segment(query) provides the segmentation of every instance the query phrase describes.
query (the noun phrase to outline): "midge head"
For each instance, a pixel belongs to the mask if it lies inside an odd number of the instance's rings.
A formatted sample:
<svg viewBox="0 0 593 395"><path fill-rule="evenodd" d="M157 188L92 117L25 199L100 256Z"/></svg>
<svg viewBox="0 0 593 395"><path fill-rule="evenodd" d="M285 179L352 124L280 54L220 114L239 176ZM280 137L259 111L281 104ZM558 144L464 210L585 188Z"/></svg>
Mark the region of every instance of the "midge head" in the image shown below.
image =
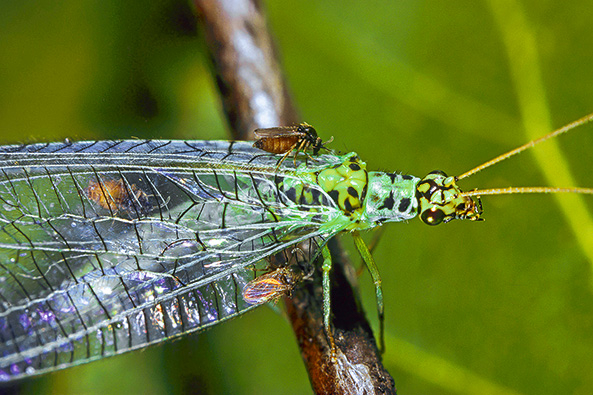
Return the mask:
<svg viewBox="0 0 593 395"><path fill-rule="evenodd" d="M297 128L297 132L303 135L304 142L312 147L313 154L316 155L320 153L318 152L322 149L329 150L324 146L334 141L333 140L333 136L328 140L324 142L318 135L316 129L312 126L306 123L301 123Z"/></svg>
<svg viewBox="0 0 593 395"><path fill-rule="evenodd" d="M310 144L313 150L313 155L317 155L324 144L323 143L322 139L318 136L317 132L314 127L306 123L301 123L303 124L298 125L297 132L302 134L307 142Z"/></svg>
<svg viewBox="0 0 593 395"><path fill-rule="evenodd" d="M481 221L482 208L479 196L488 195L493 195L527 193L576 193L593 194L593 188L563 188L541 187L513 187L493 189L475 190L464 192L456 185L457 181L470 176L484 169L509 158L544 141L557 136L593 120L593 113L584 117L546 135L499 156L456 177L447 175L441 171L433 171L417 183L416 190L416 198L418 202L418 211L420 219L428 225L436 225L443 222L448 222L454 219L465 219L473 221ZM476 201L471 197L477 196Z"/></svg>

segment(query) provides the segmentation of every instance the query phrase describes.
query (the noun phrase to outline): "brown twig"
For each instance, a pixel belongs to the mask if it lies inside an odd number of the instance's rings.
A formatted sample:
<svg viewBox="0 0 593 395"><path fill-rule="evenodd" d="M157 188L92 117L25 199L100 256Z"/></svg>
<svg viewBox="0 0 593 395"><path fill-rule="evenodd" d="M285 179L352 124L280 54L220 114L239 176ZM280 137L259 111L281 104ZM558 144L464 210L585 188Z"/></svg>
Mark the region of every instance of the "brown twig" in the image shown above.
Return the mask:
<svg viewBox="0 0 593 395"><path fill-rule="evenodd" d="M297 124L300 120L289 96L287 85L281 72L280 63L259 2L255 0L193 0L205 30L206 38L223 104L234 138L243 139L252 137L251 132L257 128ZM338 350L337 360L332 363L323 326L323 311L320 273L316 272L312 281L308 281L293 293L292 298L286 300L287 311L290 319L315 392L319 394L351 394L396 393L393 380L381 363L381 358L372 333L358 302L352 285L355 281L354 271L338 241L334 239L329 244L334 264L332 287L333 332Z"/></svg>
<svg viewBox="0 0 593 395"><path fill-rule="evenodd" d="M299 120L283 77L272 38L268 32L266 19L261 10L259 3L250 1L220 1L194 0L205 29L206 40L213 65L217 84L222 100L224 109L235 139L253 139L252 131L257 128L296 124Z"/></svg>

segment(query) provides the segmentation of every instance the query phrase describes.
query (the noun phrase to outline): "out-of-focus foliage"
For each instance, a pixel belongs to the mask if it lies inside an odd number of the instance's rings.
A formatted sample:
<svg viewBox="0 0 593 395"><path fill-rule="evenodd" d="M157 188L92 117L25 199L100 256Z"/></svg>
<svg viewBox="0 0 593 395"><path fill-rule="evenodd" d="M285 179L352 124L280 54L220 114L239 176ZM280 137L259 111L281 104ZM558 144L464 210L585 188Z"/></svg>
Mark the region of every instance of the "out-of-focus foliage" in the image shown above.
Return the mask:
<svg viewBox="0 0 593 395"><path fill-rule="evenodd" d="M455 175L530 139L593 111L593 20L584 1L563 2L538 0L350 2L322 0L291 0L266 4L294 95L306 121L316 126L323 138L336 137L331 147L342 151L356 150L372 169L397 170L421 176L437 167ZM384 360L402 394L511 393L588 394L593 385L593 310L590 212L573 205L573 218L549 196L484 197L485 223L453 223L430 229L417 221L389 226L374 254L382 273L386 305L387 350ZM2 143L45 140L146 137L211 139L226 136L213 81L209 75L199 31L182 1L152 2L40 1L0 3L0 139ZM307 393L308 383L289 325L270 310L264 308L206 332L155 348L75 368L24 383L23 390L62 393L148 392L241 393ZM562 178L549 182L544 174L566 165L578 185L593 186L591 170L592 127L586 127L558 140L564 154L537 160L530 152L462 182L466 188L563 183ZM361 278L362 297L373 320L374 298L367 274Z"/></svg>

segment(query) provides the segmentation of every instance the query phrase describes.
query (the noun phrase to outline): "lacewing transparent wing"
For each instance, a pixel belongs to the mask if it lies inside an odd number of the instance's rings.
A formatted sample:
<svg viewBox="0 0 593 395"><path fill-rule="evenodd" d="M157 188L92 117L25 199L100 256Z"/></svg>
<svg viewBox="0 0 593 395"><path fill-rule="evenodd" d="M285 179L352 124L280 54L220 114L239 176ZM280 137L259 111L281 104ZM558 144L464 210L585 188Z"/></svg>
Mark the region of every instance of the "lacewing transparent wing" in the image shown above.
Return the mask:
<svg viewBox="0 0 593 395"><path fill-rule="evenodd" d="M277 169L277 157L258 150L247 143L193 141L99 141L92 142L40 144L0 147L0 379L8 380L46 372L137 349L210 326L240 314L255 306L244 301L241 295L245 285L254 278L254 269L268 266L265 258L304 240L325 240L334 235L319 231L320 226L339 210L325 191L314 183L305 183L295 175L292 160ZM341 158L329 155L316 158L319 167L333 165ZM300 201L304 193L315 198L304 206ZM294 185L300 185L300 193L295 192Z"/></svg>

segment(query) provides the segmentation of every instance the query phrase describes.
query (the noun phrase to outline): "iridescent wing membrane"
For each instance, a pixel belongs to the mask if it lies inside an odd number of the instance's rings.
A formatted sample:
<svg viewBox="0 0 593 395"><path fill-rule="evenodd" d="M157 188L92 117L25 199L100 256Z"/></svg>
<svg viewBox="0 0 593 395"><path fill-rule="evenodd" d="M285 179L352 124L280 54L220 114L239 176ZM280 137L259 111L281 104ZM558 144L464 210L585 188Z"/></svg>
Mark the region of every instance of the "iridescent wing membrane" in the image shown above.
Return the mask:
<svg viewBox="0 0 593 395"><path fill-rule="evenodd" d="M237 315L253 307L241 298L243 288L254 276L254 268L266 267L266 258L302 241L314 238L321 245L334 234L323 234L318 228L340 212L333 200L316 184L299 175L295 168L302 162L286 163L276 170L277 157L253 148L251 143L211 141L135 141L131 140L41 144L0 147L0 379L9 380L62 368L139 348L204 328ZM337 164L341 158L322 154L307 168L320 169Z"/></svg>

